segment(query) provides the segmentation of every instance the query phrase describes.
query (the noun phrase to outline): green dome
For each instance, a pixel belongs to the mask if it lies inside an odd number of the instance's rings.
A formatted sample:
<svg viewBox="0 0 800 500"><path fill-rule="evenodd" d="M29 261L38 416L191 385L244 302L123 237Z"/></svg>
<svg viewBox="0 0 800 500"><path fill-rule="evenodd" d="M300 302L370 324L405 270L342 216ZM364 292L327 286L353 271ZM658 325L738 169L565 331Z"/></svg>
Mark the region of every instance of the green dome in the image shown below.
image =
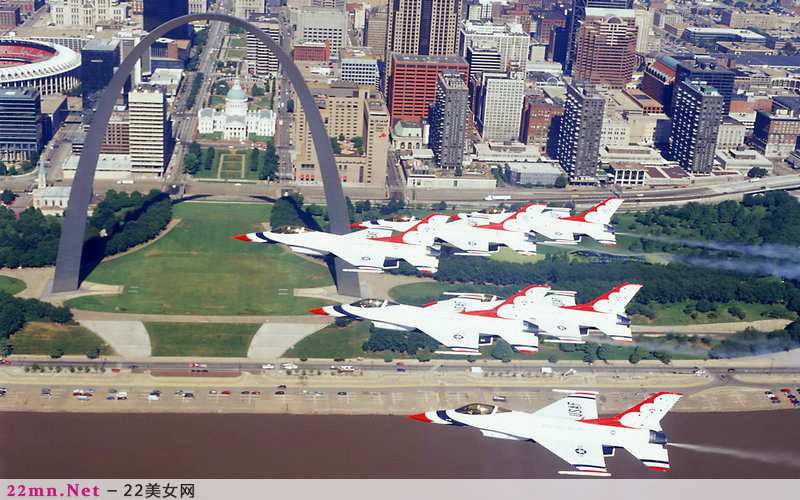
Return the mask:
<svg viewBox="0 0 800 500"><path fill-rule="evenodd" d="M232 100L247 100L247 96L245 92L240 85L238 80L236 80L232 88L228 92L225 99Z"/></svg>

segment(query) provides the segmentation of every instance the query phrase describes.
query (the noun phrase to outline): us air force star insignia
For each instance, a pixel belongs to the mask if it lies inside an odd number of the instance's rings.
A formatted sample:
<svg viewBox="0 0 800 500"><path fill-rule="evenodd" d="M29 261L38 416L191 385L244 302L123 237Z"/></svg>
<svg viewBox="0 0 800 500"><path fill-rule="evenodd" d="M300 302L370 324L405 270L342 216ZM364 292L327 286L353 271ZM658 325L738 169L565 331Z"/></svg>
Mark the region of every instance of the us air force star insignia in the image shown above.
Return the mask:
<svg viewBox="0 0 800 500"><path fill-rule="evenodd" d="M584 448L580 447L575 449L575 453L582 456L586 454L587 452Z"/></svg>
<svg viewBox="0 0 800 500"><path fill-rule="evenodd" d="M363 256L362 259L364 261L369 261L370 259L370 257L368 256Z"/></svg>
<svg viewBox="0 0 800 500"><path fill-rule="evenodd" d="M455 334L454 337L456 340L460 340L464 338L463 335L459 334Z"/></svg>
<svg viewBox="0 0 800 500"><path fill-rule="evenodd" d="M562 330L566 330L566 327L564 325L560 325L559 324L558 329L564 331Z"/></svg>

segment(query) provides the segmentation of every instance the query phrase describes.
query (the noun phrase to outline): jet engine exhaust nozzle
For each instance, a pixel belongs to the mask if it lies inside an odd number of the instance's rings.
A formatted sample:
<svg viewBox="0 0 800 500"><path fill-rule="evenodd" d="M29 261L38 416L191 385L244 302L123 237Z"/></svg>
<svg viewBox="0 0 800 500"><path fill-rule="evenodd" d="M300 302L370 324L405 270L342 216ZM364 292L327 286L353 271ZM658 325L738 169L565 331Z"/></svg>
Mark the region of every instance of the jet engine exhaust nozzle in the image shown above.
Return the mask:
<svg viewBox="0 0 800 500"><path fill-rule="evenodd" d="M665 434L661 432L650 430L650 434L649 441L650 444L654 444L665 445L667 442L667 438Z"/></svg>

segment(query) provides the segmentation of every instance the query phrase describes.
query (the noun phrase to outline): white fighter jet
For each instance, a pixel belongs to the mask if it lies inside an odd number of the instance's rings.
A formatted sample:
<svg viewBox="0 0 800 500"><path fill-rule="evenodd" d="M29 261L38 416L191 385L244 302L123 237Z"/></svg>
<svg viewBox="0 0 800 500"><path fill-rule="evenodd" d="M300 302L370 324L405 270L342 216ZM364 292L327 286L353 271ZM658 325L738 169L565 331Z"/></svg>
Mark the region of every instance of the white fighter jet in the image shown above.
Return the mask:
<svg viewBox="0 0 800 500"><path fill-rule="evenodd" d="M438 269L439 245L424 244L432 239L425 234L449 219L447 215L433 214L418 222L415 226L400 234L392 236L383 236L378 232L369 230L340 235L316 231L304 227L288 226L265 232L250 233L232 238L244 241L260 243L277 243L288 245L292 251L308 255L323 256L332 253L354 266L356 272L368 272L379 273L399 266L399 260L405 260L423 273L433 273Z"/></svg>
<svg viewBox="0 0 800 500"><path fill-rule="evenodd" d="M454 309L451 304L427 307L404 305L381 299L365 299L349 304L323 307L307 311L317 314L339 317L345 316L372 321L375 327L403 331L419 330L441 343L456 353L470 355L479 354L478 346L491 343L494 337L503 338L518 351L524 353L534 353L538 351L538 338L528 330L533 326L515 316L514 311L531 301L541 300L536 291L542 296L549 290L545 287L532 287L531 291L527 289L506 300L496 301L489 309L459 310Z"/></svg>
<svg viewBox="0 0 800 500"><path fill-rule="evenodd" d="M409 416L418 421L478 428L484 436L519 441L533 441L540 444L578 470L576 471L559 471L559 474L610 476L605 465L605 457L612 456L617 448L624 448L650 469L662 471L669 469L668 451L665 446L667 440L659 422L683 394L667 392L654 394L635 406L613 417L598 418L595 392L583 391L557 391L571 393L562 399L532 413L508 410L491 404L473 403L454 410L432 411Z"/></svg>
<svg viewBox="0 0 800 500"><path fill-rule="evenodd" d="M364 221L352 224L349 226L361 229L380 230L388 231L389 235L393 231L397 231L402 232L408 230L421 221L422 220L410 214L398 214L382 219Z"/></svg>
<svg viewBox="0 0 800 500"><path fill-rule="evenodd" d="M571 216L566 215L555 217L551 215L531 213L526 220L527 224L521 227L522 230L533 231L559 243L568 244L577 244L584 234L605 245L612 245L616 243L614 229L610 224L610 219L623 202L622 198L610 198L579 215Z"/></svg>

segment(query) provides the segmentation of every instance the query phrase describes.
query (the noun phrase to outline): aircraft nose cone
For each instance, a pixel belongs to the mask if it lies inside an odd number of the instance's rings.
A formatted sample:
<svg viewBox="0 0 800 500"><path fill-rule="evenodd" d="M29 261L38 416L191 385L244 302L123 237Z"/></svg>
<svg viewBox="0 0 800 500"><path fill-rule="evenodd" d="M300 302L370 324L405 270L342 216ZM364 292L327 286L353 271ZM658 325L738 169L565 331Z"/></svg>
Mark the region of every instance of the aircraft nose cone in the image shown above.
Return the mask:
<svg viewBox="0 0 800 500"><path fill-rule="evenodd" d="M242 234L244 235L233 236L230 238L243 241L247 241L247 242L251 241L249 237L245 234Z"/></svg>
<svg viewBox="0 0 800 500"><path fill-rule="evenodd" d="M418 413L420 414L411 415L406 417L408 418L416 420L423 422L432 423L433 421L426 416L425 413Z"/></svg>
<svg viewBox="0 0 800 500"><path fill-rule="evenodd" d="M321 307L319 308L314 309L305 311L311 313L312 313L320 315L326 315L324 316L330 315L329 313L324 310L325 309Z"/></svg>
<svg viewBox="0 0 800 500"><path fill-rule="evenodd" d="M354 223L349 225L350 227L359 228L365 228L367 227L361 224L363 223Z"/></svg>

